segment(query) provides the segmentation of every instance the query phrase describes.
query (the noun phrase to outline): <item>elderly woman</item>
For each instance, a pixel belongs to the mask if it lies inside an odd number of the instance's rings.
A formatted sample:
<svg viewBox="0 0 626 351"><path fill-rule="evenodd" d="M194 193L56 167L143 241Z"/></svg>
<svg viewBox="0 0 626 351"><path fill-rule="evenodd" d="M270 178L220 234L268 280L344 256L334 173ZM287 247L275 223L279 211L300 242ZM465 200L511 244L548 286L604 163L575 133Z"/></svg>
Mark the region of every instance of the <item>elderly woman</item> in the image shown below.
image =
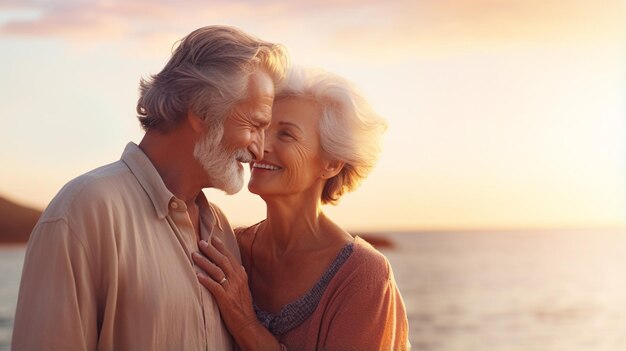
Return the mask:
<svg viewBox="0 0 626 351"><path fill-rule="evenodd" d="M199 280L215 296L225 324L241 348L247 350L402 350L409 348L407 319L403 302L386 258L361 238L352 236L327 217L322 210L322 204L336 204L343 194L354 189L371 171L379 153L379 141L386 124L348 82L334 75L316 70L294 69L285 87L277 94L272 113L272 123L266 132L264 160L251 164L250 191L260 196L267 204L267 218L256 225L236 231L243 267L217 238L199 244L204 255L194 254L195 263L207 273L198 273Z"/></svg>

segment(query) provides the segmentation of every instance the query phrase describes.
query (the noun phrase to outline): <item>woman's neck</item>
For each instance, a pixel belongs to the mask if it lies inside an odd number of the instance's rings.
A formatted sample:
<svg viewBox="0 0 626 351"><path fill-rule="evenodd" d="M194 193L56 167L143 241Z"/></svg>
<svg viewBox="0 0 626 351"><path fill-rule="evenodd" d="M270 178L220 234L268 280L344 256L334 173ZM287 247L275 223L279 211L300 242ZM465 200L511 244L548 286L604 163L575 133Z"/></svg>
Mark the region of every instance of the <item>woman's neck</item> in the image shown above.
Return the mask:
<svg viewBox="0 0 626 351"><path fill-rule="evenodd" d="M276 255L281 256L286 253L303 250L308 250L314 248L320 244L326 239L323 234L326 226L329 221L322 211L320 200L286 198L278 199L266 199L267 208L266 219L260 230L265 234L269 234L264 236L271 249Z"/></svg>

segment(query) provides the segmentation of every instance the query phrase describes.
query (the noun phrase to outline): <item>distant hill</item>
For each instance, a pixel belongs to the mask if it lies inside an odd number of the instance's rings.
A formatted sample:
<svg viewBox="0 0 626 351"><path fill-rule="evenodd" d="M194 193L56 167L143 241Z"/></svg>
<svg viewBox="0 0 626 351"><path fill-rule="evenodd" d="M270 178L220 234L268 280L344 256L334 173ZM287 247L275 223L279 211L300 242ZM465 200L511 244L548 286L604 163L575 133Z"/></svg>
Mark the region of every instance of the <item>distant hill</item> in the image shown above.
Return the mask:
<svg viewBox="0 0 626 351"><path fill-rule="evenodd" d="M0 197L0 243L23 243L27 242L31 232L41 214L41 211L23 206L4 198Z"/></svg>
<svg viewBox="0 0 626 351"><path fill-rule="evenodd" d="M393 241L387 238L380 234L372 233L357 233L358 237L359 236L377 249L391 249L395 247Z"/></svg>
<svg viewBox="0 0 626 351"><path fill-rule="evenodd" d="M20 205L7 199L0 197L0 244L5 243L27 243L31 232L40 216L42 211ZM374 233L356 233L378 249L387 248L394 248L393 242L382 235Z"/></svg>

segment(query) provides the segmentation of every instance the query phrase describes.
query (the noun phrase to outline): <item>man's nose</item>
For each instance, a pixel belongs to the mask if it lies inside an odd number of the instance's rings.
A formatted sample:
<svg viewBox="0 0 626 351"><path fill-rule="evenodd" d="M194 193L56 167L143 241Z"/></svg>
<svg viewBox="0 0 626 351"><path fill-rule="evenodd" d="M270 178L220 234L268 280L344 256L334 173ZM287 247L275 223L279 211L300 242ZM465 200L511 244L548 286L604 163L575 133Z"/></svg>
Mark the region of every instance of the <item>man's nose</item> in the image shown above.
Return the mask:
<svg viewBox="0 0 626 351"><path fill-rule="evenodd" d="M264 143L265 139L264 132L262 131L255 134L255 138L250 146L250 150L254 157L254 161L259 161L263 159L264 153L264 147L265 147Z"/></svg>

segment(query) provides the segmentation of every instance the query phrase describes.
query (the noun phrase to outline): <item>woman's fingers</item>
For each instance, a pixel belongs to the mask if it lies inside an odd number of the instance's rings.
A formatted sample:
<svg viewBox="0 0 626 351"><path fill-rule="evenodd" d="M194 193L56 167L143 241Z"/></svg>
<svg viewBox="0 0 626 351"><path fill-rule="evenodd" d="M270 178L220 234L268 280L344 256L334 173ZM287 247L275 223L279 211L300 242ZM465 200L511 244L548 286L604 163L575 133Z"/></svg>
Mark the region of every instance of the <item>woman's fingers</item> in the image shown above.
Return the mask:
<svg viewBox="0 0 626 351"><path fill-rule="evenodd" d="M257 326L264 330L257 320L252 304L252 297L248 285L248 277L243 267L235 257L215 235L210 243L203 241L199 242L200 253L192 253L193 260L197 266L207 273L198 272L197 277L200 283L214 296L220 310L224 322L233 335L243 336L252 326Z"/></svg>
<svg viewBox="0 0 626 351"><path fill-rule="evenodd" d="M219 302L223 300L225 292L221 285L212 278L205 274L198 271L196 274L199 281L202 285L206 287L209 291Z"/></svg>
<svg viewBox="0 0 626 351"><path fill-rule="evenodd" d="M230 258L220 252L212 245L206 241L202 240L199 244L199 247L202 253L213 263L223 270L226 276L231 276L233 272L233 265Z"/></svg>
<svg viewBox="0 0 626 351"><path fill-rule="evenodd" d="M237 272L235 273L241 274L245 272L245 270L243 266L237 263L237 260L234 255L231 251L227 249L222 240L218 237L214 235L212 238L212 243L216 250L226 257L228 258L231 268Z"/></svg>
<svg viewBox="0 0 626 351"><path fill-rule="evenodd" d="M211 238L211 242L212 244L217 250L219 252L223 255L227 257L232 261L235 259L231 251L226 248L222 240L215 235L214 234Z"/></svg>
<svg viewBox="0 0 626 351"><path fill-rule="evenodd" d="M205 256L198 254L192 255L194 262L207 273L207 275L215 281L225 286L227 282L242 281L247 282L247 275L243 267L229 250L225 246L221 240L214 235L211 244L204 240L199 242L199 247L201 251Z"/></svg>
<svg viewBox="0 0 626 351"><path fill-rule="evenodd" d="M208 277L213 279L214 281L219 282L223 279L226 275L223 270L208 259L200 254L196 253L192 253L192 258L196 265L204 271Z"/></svg>
<svg viewBox="0 0 626 351"><path fill-rule="evenodd" d="M200 272L196 272L197 277L198 279L209 291L213 292L213 289L217 288L219 284L212 278L207 275L204 273Z"/></svg>

